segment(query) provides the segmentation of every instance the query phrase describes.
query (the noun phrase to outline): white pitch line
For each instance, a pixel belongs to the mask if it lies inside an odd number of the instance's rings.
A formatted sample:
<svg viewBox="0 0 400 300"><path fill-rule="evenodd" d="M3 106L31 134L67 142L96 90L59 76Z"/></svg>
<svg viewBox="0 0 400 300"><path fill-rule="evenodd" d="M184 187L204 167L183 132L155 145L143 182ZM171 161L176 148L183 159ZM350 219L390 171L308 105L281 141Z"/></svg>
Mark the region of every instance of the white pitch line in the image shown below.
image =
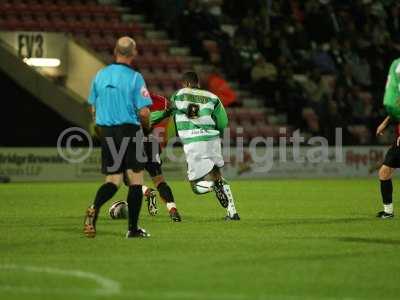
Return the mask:
<svg viewBox="0 0 400 300"><path fill-rule="evenodd" d="M85 272L78 270L65 270L53 268L28 266L6 265L0 265L0 270L11 270L35 273L42 273L79 278L94 281L100 286L94 289L74 288L67 287L65 288L47 288L24 286L0 285L0 290L16 293L54 294L65 294L90 295L105 296L116 295L125 298L139 297L143 299L153 299L160 296L165 299L180 299L184 300L191 299L226 300L230 299L237 300L267 300L271 299L282 300L294 300L299 298L298 296L282 295L254 295L252 296L244 294L215 293L215 295L204 294L201 292L187 291L175 292L167 291L162 293L139 291L140 290L131 291L127 290L121 293L120 283L93 273ZM330 300L356 300L359 298L353 297L326 297L328 296L316 297L311 296L307 299Z"/></svg>
<svg viewBox="0 0 400 300"><path fill-rule="evenodd" d="M77 295L81 296L84 295L88 296L92 296L95 294L89 290L86 290L82 288L45 288L28 286L14 285L16 286L10 285L0 285L0 291L5 291L10 293L19 294L35 294L44 295L42 294L51 295L66 295L64 294L73 295Z"/></svg>
<svg viewBox="0 0 400 300"><path fill-rule="evenodd" d="M112 295L119 294L121 290L119 283L110 279L106 278L94 273L86 272L78 270L65 270L53 268L45 267L26 266L8 265L0 265L0 269L5 270L11 270L27 272L34 273L42 273L55 275L72 277L77 278L94 281L98 286L97 288L90 290L91 293L98 295ZM59 289L55 288L56 289L36 289L36 292L44 291L48 290L57 293L61 291L68 293L69 290L74 294L82 290L81 289ZM3 285L5 286L0 285L0 289L9 290L12 286ZM35 290L35 288L25 287L20 287L23 289L33 291ZM84 291L88 291L87 289L82 289ZM14 287L17 289L19 287Z"/></svg>

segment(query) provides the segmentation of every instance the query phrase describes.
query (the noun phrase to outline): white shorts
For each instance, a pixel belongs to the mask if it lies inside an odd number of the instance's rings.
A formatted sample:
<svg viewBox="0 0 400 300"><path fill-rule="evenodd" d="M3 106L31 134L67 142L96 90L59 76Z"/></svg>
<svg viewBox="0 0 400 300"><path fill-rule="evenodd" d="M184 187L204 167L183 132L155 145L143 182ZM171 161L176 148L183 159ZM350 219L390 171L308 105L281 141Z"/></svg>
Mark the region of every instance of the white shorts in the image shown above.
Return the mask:
<svg viewBox="0 0 400 300"><path fill-rule="evenodd" d="M209 174L212 169L216 166L220 168L224 166L224 160L222 155L221 142L220 138L209 141L203 141L187 144L183 146L188 166L188 179L191 181L199 179Z"/></svg>

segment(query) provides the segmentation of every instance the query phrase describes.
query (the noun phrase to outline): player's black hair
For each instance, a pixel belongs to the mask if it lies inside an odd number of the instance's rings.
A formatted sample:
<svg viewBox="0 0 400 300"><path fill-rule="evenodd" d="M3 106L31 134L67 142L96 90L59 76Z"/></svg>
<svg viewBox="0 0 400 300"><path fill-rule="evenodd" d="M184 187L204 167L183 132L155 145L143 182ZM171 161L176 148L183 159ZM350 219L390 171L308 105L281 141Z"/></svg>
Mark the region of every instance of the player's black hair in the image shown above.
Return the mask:
<svg viewBox="0 0 400 300"><path fill-rule="evenodd" d="M185 72L182 76L182 83L183 83L190 86L191 87L198 87L200 84L199 78L196 72L192 71L188 71L190 72Z"/></svg>

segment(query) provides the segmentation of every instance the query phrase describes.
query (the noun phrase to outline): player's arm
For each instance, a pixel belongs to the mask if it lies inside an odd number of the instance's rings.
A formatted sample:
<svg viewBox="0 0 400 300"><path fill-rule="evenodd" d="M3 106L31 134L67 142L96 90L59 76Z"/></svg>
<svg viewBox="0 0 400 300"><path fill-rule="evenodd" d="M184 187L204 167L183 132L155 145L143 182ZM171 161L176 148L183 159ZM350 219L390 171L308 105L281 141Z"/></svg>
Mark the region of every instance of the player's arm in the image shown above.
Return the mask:
<svg viewBox="0 0 400 300"><path fill-rule="evenodd" d="M383 135L384 130L385 130L390 122L390 118L388 115L384 120L378 127L376 131L376 135Z"/></svg>
<svg viewBox="0 0 400 300"><path fill-rule="evenodd" d="M155 111L151 112L151 124L152 126L157 124L161 122L165 119L173 115L176 109L175 102L174 103L175 95L174 93L171 97L172 98L168 101L167 99L166 108L165 110Z"/></svg>
<svg viewBox="0 0 400 300"><path fill-rule="evenodd" d="M161 122L165 119L172 115L170 110L164 110L162 111L155 111L151 112L150 121L152 126L157 124Z"/></svg>
<svg viewBox="0 0 400 300"><path fill-rule="evenodd" d="M228 125L228 117L226 112L220 100L218 100L218 102L216 106L212 115L212 117L214 120L215 121L217 130L219 130L222 136L224 130Z"/></svg>

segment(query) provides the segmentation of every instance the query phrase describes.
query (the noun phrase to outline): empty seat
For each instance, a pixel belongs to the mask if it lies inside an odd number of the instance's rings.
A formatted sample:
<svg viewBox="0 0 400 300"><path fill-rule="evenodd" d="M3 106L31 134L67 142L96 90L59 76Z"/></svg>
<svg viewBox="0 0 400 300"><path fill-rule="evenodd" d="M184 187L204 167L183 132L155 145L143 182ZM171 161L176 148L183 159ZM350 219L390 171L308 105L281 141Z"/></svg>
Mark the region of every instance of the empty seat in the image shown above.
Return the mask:
<svg viewBox="0 0 400 300"><path fill-rule="evenodd" d="M172 87L168 86L164 87L163 86L162 92L160 94L168 98L170 98L176 90Z"/></svg>
<svg viewBox="0 0 400 300"><path fill-rule="evenodd" d="M23 30L33 30L38 28L39 27L37 21L32 18L32 16L28 15L27 15L22 18L19 23L19 27Z"/></svg>
<svg viewBox="0 0 400 300"><path fill-rule="evenodd" d="M163 86L168 86L176 88L175 87L175 79L168 76L169 75L164 73L163 75L159 76L158 77L159 81L160 79L160 84Z"/></svg>
<svg viewBox="0 0 400 300"><path fill-rule="evenodd" d="M267 123L267 119L265 113L262 111L257 110L253 110L249 112L249 115L253 123L257 125L258 124L262 124Z"/></svg>
<svg viewBox="0 0 400 300"><path fill-rule="evenodd" d="M275 137L275 132L273 127L268 125L266 125L258 128L258 132L260 136L266 138L271 137Z"/></svg>
<svg viewBox="0 0 400 300"><path fill-rule="evenodd" d="M62 19L55 19L57 20L52 20L52 27L53 27L55 31L59 31L61 32L65 31L69 31L69 27L70 29L68 22Z"/></svg>
<svg viewBox="0 0 400 300"><path fill-rule="evenodd" d="M236 115L237 121L241 124L248 123L252 123L250 115L249 110L242 108L236 110Z"/></svg>
<svg viewBox="0 0 400 300"><path fill-rule="evenodd" d="M3 21L2 28L5 30L16 30L20 28L20 21L18 19L14 18L10 19L6 19Z"/></svg>
<svg viewBox="0 0 400 300"><path fill-rule="evenodd" d="M13 4L12 3L11 10L15 13L20 15L28 12L28 5L24 3L20 2L18 2Z"/></svg>
<svg viewBox="0 0 400 300"><path fill-rule="evenodd" d="M90 44L95 50L100 51L108 51L110 47L106 39L105 39L99 34L94 34L90 36L89 40Z"/></svg>
<svg viewBox="0 0 400 300"><path fill-rule="evenodd" d="M42 5L42 8L44 12L50 15L55 13L56 14L61 14L65 15L67 5L59 5L52 3L50 3L46 5Z"/></svg>
<svg viewBox="0 0 400 300"><path fill-rule="evenodd" d="M172 56L166 56L163 58L163 62L166 70L170 70L174 69L175 70L179 69L179 63L178 63L176 58Z"/></svg>
<svg viewBox="0 0 400 300"><path fill-rule="evenodd" d="M3 15L8 16L13 14L15 15L17 13L15 9L14 10L14 6L9 3L0 3L0 15Z"/></svg>
<svg viewBox="0 0 400 300"><path fill-rule="evenodd" d="M151 40L149 44L150 47L152 52L153 51L156 54L166 53L168 51L169 47L170 44L168 40Z"/></svg>
<svg viewBox="0 0 400 300"><path fill-rule="evenodd" d="M185 71L189 69L191 69L191 63L187 61L185 57L177 56L175 57L176 65L177 69L181 72Z"/></svg>
<svg viewBox="0 0 400 300"><path fill-rule="evenodd" d="M236 111L233 109L226 109L227 114L230 122L237 122L237 118Z"/></svg>
<svg viewBox="0 0 400 300"><path fill-rule="evenodd" d="M43 6L39 3L29 3L25 8L20 10L19 13L23 15L31 14L33 15L40 14L44 14Z"/></svg>

